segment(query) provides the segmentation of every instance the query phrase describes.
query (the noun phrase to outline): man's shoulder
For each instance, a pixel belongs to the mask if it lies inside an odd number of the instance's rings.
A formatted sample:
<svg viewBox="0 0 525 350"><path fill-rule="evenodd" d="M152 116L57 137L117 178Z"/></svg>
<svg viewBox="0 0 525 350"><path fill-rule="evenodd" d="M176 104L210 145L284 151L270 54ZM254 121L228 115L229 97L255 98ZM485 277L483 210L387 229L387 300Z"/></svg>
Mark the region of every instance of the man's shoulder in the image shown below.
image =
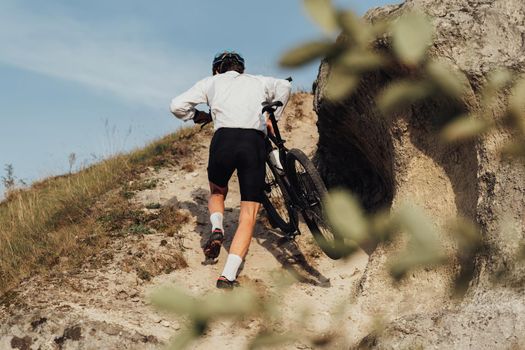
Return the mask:
<svg viewBox="0 0 525 350"><path fill-rule="evenodd" d="M268 86L273 86L277 81L281 81L281 79L275 78L270 76L260 75L242 74L251 79L252 79L256 80L262 83L263 85Z"/></svg>
<svg viewBox="0 0 525 350"><path fill-rule="evenodd" d="M268 76L261 75L247 74L245 73L242 75L250 78L262 80L271 79L276 79Z"/></svg>
<svg viewBox="0 0 525 350"><path fill-rule="evenodd" d="M206 90L208 89L213 80L213 76L208 76L199 80L194 84L193 89L197 89Z"/></svg>
<svg viewBox="0 0 525 350"><path fill-rule="evenodd" d="M203 78L198 81L197 84L205 84L211 82L214 78L214 76L207 76Z"/></svg>

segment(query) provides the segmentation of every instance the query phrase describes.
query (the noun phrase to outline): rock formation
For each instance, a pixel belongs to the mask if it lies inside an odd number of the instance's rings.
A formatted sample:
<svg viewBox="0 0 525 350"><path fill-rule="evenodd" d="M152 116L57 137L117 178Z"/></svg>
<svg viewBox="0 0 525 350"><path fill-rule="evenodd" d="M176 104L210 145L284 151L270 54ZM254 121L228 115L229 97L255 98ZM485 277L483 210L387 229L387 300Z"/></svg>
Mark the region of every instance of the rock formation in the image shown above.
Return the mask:
<svg viewBox="0 0 525 350"><path fill-rule="evenodd" d="M316 158L319 169L329 188L344 186L358 195L367 209L372 212L382 208L394 209L406 201L417 203L431 214L449 252L454 252L454 243L450 238L446 223L455 216L464 216L478 223L482 233L484 248L479 251L472 266L453 258L447 266L416 271L397 285L387 275L387 262L400 250L400 242L379 246L371 253L367 269L356 292L356 312L368 313L371 319L380 313L387 324L385 332L366 334L372 331L371 323L357 327L356 340L365 336L360 345L378 348L404 348L414 346L445 348L467 348L484 349L525 347L525 267L516 258L516 252L525 237L525 165L502 157L499 152L501 145L512 136L499 124L495 131L472 142L452 145L443 143L436 134L436 114L447 113L461 107L449 101L436 99L415 105L390 119L380 115L374 102L378 92L394 78L405 74L394 69L368 74L352 96L340 102L330 102L324 95L330 64L323 61L315 87L314 106L318 114L319 143ZM499 68L507 68L518 74L525 72L525 2L518 0L408 0L402 4L373 9L364 16L372 22L381 18L395 18L410 10L417 9L429 15L436 29L435 40L429 56L445 59L467 76L470 89L461 105L474 110L480 106L480 91L490 71ZM466 294L459 302L451 297L451 283L460 270L473 267L474 272ZM501 120L508 95L502 92L490 112L495 121Z"/></svg>

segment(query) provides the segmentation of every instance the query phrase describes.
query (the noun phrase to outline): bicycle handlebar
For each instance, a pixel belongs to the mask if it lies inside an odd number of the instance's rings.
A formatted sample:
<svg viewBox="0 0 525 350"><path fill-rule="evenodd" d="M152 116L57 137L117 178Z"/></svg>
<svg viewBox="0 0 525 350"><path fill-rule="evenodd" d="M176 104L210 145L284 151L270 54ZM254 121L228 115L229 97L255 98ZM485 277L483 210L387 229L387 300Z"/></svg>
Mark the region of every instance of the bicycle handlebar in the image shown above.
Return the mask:
<svg viewBox="0 0 525 350"><path fill-rule="evenodd" d="M274 113L277 108L283 106L283 103L280 101L276 101L272 103L264 103L262 104L266 106L263 109L263 113L268 111L269 117L269 118L273 126L273 130L275 134L275 136L268 134L268 137L279 147L281 147L285 142L282 138L278 127L276 118Z"/></svg>
<svg viewBox="0 0 525 350"><path fill-rule="evenodd" d="M269 134L268 136L280 149L286 141L281 138L279 129L277 125L277 121L274 114L276 110L284 105L281 101L275 101L273 102L263 102L262 105L263 106L262 113L268 113L270 119L274 130L275 136ZM291 82L294 81L290 76L284 80Z"/></svg>
<svg viewBox="0 0 525 350"><path fill-rule="evenodd" d="M283 106L283 104L281 101L267 102L266 101L262 103L263 108L262 113L268 112L270 114L276 111L277 109L278 108ZM287 77L289 78L283 79L291 82L293 81L292 77Z"/></svg>
<svg viewBox="0 0 525 350"><path fill-rule="evenodd" d="M277 109L278 108L283 106L283 103L280 101L275 101L271 103L267 102L263 102L262 104L263 108L262 112L264 113L267 112L270 114L274 113Z"/></svg>

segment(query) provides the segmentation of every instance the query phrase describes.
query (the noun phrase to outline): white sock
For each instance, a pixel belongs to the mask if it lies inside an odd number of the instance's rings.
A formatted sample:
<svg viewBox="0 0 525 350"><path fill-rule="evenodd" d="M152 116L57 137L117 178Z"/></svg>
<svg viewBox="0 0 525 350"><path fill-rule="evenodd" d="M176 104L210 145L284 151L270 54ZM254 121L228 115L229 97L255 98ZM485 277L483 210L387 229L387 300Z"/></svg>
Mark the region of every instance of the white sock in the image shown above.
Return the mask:
<svg viewBox="0 0 525 350"><path fill-rule="evenodd" d="M233 254L229 254L227 258L227 260L222 273L222 276L226 277L229 281L234 281L236 278L238 270L243 260L240 256Z"/></svg>
<svg viewBox="0 0 525 350"><path fill-rule="evenodd" d="M215 212L210 215L210 219L212 226L212 231L217 228L222 229L220 230L224 231L223 226L223 214L219 212Z"/></svg>

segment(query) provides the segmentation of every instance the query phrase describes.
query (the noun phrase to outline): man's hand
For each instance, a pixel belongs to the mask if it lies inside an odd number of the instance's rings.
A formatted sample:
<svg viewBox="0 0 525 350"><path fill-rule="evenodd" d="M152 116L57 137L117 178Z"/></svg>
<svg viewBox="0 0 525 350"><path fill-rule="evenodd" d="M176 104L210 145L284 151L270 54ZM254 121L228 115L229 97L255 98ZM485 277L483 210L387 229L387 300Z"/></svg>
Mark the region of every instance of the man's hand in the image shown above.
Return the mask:
<svg viewBox="0 0 525 350"><path fill-rule="evenodd" d="M266 121L267 131L269 136L270 135L275 136L274 129L273 130L273 125L270 119L268 118Z"/></svg>
<svg viewBox="0 0 525 350"><path fill-rule="evenodd" d="M195 115L193 118L194 123L198 124L202 124L213 121L211 116L210 113L208 113L196 110Z"/></svg>

